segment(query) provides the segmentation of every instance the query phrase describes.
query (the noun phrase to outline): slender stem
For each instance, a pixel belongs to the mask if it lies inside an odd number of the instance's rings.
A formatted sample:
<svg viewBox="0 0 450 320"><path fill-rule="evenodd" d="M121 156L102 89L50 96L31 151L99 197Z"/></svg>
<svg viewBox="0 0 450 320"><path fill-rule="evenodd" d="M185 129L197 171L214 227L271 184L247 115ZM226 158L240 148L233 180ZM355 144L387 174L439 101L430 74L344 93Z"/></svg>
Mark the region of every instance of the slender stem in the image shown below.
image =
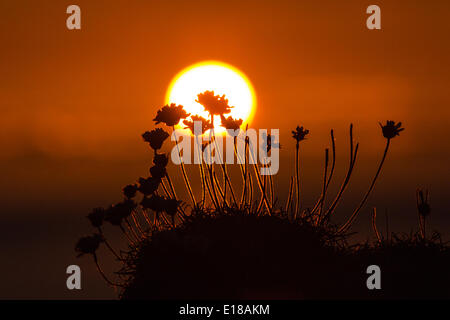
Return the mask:
<svg viewBox="0 0 450 320"><path fill-rule="evenodd" d="M390 139L387 139L386 147L385 148L382 159L379 165L376 173L368 190L359 205L344 225L340 228L338 232L343 232L347 231L350 226L365 203L374 187L376 181L380 173L388 152L390 144Z"/></svg>
<svg viewBox="0 0 450 320"><path fill-rule="evenodd" d="M289 215L289 211L292 199L293 191L294 181L293 181L294 179L291 175L290 179L290 183L288 197L286 204L286 208L285 210L288 215Z"/></svg>
<svg viewBox="0 0 450 320"><path fill-rule="evenodd" d="M174 187L172 182L168 173L166 173L166 176L165 176L168 182L171 193L172 193L173 199L177 200L177 195L176 195ZM165 187L164 184L163 186Z"/></svg>
<svg viewBox="0 0 450 320"><path fill-rule="evenodd" d="M359 144L357 143L354 152L353 149L353 136L352 129L353 131L353 126L351 123L350 128L350 148L349 167L345 178L338 193L329 208L324 215L323 221L324 219L324 221L328 220L331 215L339 202L345 190L348 185L354 166L355 165L359 147Z"/></svg>
<svg viewBox="0 0 450 320"><path fill-rule="evenodd" d="M200 160L199 166L202 183L202 198L201 202L203 207L204 207L206 198L206 191L205 180L205 176L203 168L203 155L200 144L197 143L198 154L199 156L199 162ZM197 137L194 137L194 139L197 139Z"/></svg>
<svg viewBox="0 0 450 320"><path fill-rule="evenodd" d="M228 187L229 185L231 195L235 205L237 205L237 204L233 188L231 183L226 169L226 165L223 160L222 156L218 147L217 141L216 140L214 136L214 138L215 148L217 153L218 153L220 165L221 168L223 173L224 183L224 189L223 187L224 193L224 197L226 200L226 192L227 188L226 187L228 183Z"/></svg>
<svg viewBox="0 0 450 320"><path fill-rule="evenodd" d="M193 206L196 207L197 203L196 203L194 195L188 178L186 173L183 160L180 158L181 169L186 187L188 190ZM177 139L176 136L175 126L172 126L173 132L175 139L175 143L177 148L178 156L181 157Z"/></svg>
<svg viewBox="0 0 450 320"><path fill-rule="evenodd" d="M141 227L140 223L138 221L136 216L136 212L133 210L131 215L133 220L133 222L136 227L141 234L142 237L143 235L144 237L145 233Z"/></svg>
<svg viewBox="0 0 450 320"><path fill-rule="evenodd" d="M300 190L299 171L299 143L297 140L296 147L295 167L296 173L296 203L294 215L294 220L295 220L297 216L300 209Z"/></svg>
<svg viewBox="0 0 450 320"><path fill-rule="evenodd" d="M216 209L219 210L220 210L221 207L217 196L215 182L215 176L213 170L213 164L209 165L208 171L210 179L210 187L212 191L212 195L214 200L216 204ZM217 185L217 182L216 183Z"/></svg>
<svg viewBox="0 0 450 320"><path fill-rule="evenodd" d="M128 234L122 225L121 223L119 226L119 227L123 233L124 233L128 240L132 245L135 245L135 242L133 240Z"/></svg>
<svg viewBox="0 0 450 320"><path fill-rule="evenodd" d="M389 243L389 236L390 238L389 229L389 221L388 212L386 208L385 214L385 218L386 232L386 239Z"/></svg>
<svg viewBox="0 0 450 320"><path fill-rule="evenodd" d="M256 176L260 190L261 193L264 201L264 203L269 214L270 216L272 213L271 208L266 197L262 183L261 179L260 174L258 171L258 167L256 162L254 158L253 157L253 153L251 152L249 152L252 162L253 162L254 172Z"/></svg>
<svg viewBox="0 0 450 320"><path fill-rule="evenodd" d="M250 206L252 204L253 198L253 179L250 174L248 177L249 192L248 195L248 205Z"/></svg>
<svg viewBox="0 0 450 320"><path fill-rule="evenodd" d="M326 190L328 190L329 185L332 179L334 172L336 160L336 151L335 144L334 133L333 128L330 133L332 145L332 164L330 174L328 178L328 180L326 184ZM312 214L314 214L319 207L319 205L324 204L324 202L322 202L322 193L321 195L317 201L316 201L315 205L311 211Z"/></svg>
<svg viewBox="0 0 450 320"><path fill-rule="evenodd" d="M110 285L114 287L123 287L122 285L115 283L109 280L101 268L98 262L98 259L96 253L93 253L94 262L95 262L97 269L100 274L105 281Z"/></svg>
<svg viewBox="0 0 450 320"><path fill-rule="evenodd" d="M113 254L118 260L123 260L116 252L109 243L106 239L103 233L103 231L101 227L98 227L99 234L103 237L103 241L107 247Z"/></svg>
<svg viewBox="0 0 450 320"><path fill-rule="evenodd" d="M133 236L136 240L137 241L139 242L140 241L140 237L139 236L134 229L130 223L128 219L129 218L126 218L124 219L127 225L127 227L130 231L131 235L133 235Z"/></svg>
<svg viewBox="0 0 450 320"><path fill-rule="evenodd" d="M256 212L258 216L264 202L265 191L266 187L266 176L264 176L263 179L263 191L262 189L263 194L261 194L261 198L259 204L257 208L257 211Z"/></svg>
<svg viewBox="0 0 450 320"><path fill-rule="evenodd" d="M244 171L244 166L242 163L242 161L239 154L237 150L237 136L234 136L234 153L236 157L237 161L239 165L242 179L242 192L241 199L239 207L242 208L245 194L244 193L246 182Z"/></svg>
<svg viewBox="0 0 450 320"><path fill-rule="evenodd" d="M150 227L154 226L153 225L153 223L151 223L151 222L146 211L145 210L144 208L141 212L142 212L142 216L143 215L145 220L149 226Z"/></svg>
<svg viewBox="0 0 450 320"><path fill-rule="evenodd" d="M245 201L246 205L247 204L246 199L247 187L248 167L248 139L249 138L245 137L244 144L244 183L242 195L241 200L241 207Z"/></svg>
<svg viewBox="0 0 450 320"><path fill-rule="evenodd" d="M216 187L219 192L224 203L226 206L226 200L219 184L217 178L215 174L214 165L213 161L212 160L210 165L209 165L210 185L212 189L215 200L219 209L220 209L220 205L217 196L216 189ZM214 122L214 115L212 114L209 116L211 117L211 121L212 127L209 132L210 140L210 144L213 143ZM212 157L212 153L210 156Z"/></svg>
<svg viewBox="0 0 450 320"><path fill-rule="evenodd" d="M211 185L211 175L210 170L207 163L205 163L207 171L208 176L210 177L210 181L209 182L205 175L205 178L206 186L212 202L216 210L220 209L219 208L219 205L215 191Z"/></svg>
<svg viewBox="0 0 450 320"><path fill-rule="evenodd" d="M377 228L376 221L376 217L377 211L376 213L376 209L374 206L372 216L372 227L379 243L381 243L381 237Z"/></svg>
<svg viewBox="0 0 450 320"><path fill-rule="evenodd" d="M273 179L272 175L269 175L270 189L270 193L271 205L272 209L274 205L274 190Z"/></svg>
<svg viewBox="0 0 450 320"><path fill-rule="evenodd" d="M254 169L256 177L257 177L258 185L263 198L264 203L269 214L270 216L271 214L271 209L265 194L263 185L261 179L260 174L259 176L258 168L257 164L253 164Z"/></svg>
<svg viewBox="0 0 450 320"><path fill-rule="evenodd" d="M165 184L163 179L161 179L161 184L164 192L167 197L176 199L176 195L172 194L173 195L169 194L169 192Z"/></svg>
<svg viewBox="0 0 450 320"><path fill-rule="evenodd" d="M322 217L322 212L326 194L327 188L327 174L329 158L329 150L327 149L325 149L325 162L324 167L323 182L322 193L320 198L320 202L319 209L317 216L316 224L317 226L320 222Z"/></svg>

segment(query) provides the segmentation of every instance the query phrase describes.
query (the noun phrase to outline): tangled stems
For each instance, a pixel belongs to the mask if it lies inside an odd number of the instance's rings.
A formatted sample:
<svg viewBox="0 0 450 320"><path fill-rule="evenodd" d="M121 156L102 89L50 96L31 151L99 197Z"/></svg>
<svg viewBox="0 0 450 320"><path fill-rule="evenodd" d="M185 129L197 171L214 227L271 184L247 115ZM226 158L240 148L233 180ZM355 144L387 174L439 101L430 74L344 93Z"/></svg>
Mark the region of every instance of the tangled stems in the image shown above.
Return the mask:
<svg viewBox="0 0 450 320"><path fill-rule="evenodd" d="M180 162L181 166L181 169L186 187L187 189L194 207L196 207L197 206L190 183L186 173L183 161L182 162L182 158ZM176 136L175 126L172 126L174 137L175 135L175 142L177 149L178 155L180 158L180 152L177 139Z"/></svg>
<svg viewBox="0 0 450 320"><path fill-rule="evenodd" d="M330 173L326 182L325 188L324 188L322 193L318 200L317 200L315 205L311 211L312 214L314 214L320 206L320 215L318 220L317 221L319 224L322 220L322 212L326 194L328 190L329 185L332 179L334 172L336 160L336 149L335 144L334 133L333 129L331 129L330 136L331 136L332 148L332 163ZM326 160L326 166L324 170L326 174L328 163ZM326 175L325 173L324 178Z"/></svg>
<svg viewBox="0 0 450 320"><path fill-rule="evenodd" d="M200 163L199 164L199 169L201 177L202 183L202 198L201 202L203 207L204 207L206 198L206 191L205 178L205 174L203 168L203 159L201 151L201 147L199 143L197 143L198 148L197 149ZM197 139L197 137L194 137L194 139Z"/></svg>
<svg viewBox="0 0 450 320"><path fill-rule="evenodd" d="M203 165L203 161L202 152L200 144L197 144L198 148L198 152L200 159L200 165L199 163L202 182L202 200L203 206L205 205L206 197L206 189L208 189L208 191L211 201L216 209L217 210L218 209L218 205L217 198L213 194L211 190L209 183L208 185L208 181ZM208 165L206 164L208 172L209 173Z"/></svg>
<svg viewBox="0 0 450 320"><path fill-rule="evenodd" d="M270 216L272 213L272 211L267 199L263 185L262 181L261 180L260 174L258 171L258 167L256 162L253 157L253 153L250 151L249 153L253 164L254 170L258 183L258 184L264 203L269 214Z"/></svg>
<svg viewBox="0 0 450 320"><path fill-rule="evenodd" d="M243 168L244 172L243 171L244 178L244 182L242 195L241 200L241 207L245 202L245 206L247 204L246 199L247 188L248 168L248 162L247 164L248 158L248 145L249 141L248 137L245 137L244 144L244 166Z"/></svg>
<svg viewBox="0 0 450 320"><path fill-rule="evenodd" d="M289 213L289 212L292 200L293 191L294 181L293 183L293 178L291 175L290 180L290 181L288 197L286 204L286 206L285 210L288 215Z"/></svg>
<svg viewBox="0 0 450 320"><path fill-rule="evenodd" d="M322 193L319 202L320 205L318 206L319 210L317 216L315 224L318 225L321 219L323 207L324 202L327 188L327 174L329 158L329 150L325 148L325 161L323 178L323 182ZM314 208L312 212L313 214L314 212Z"/></svg>
<svg viewBox="0 0 450 320"><path fill-rule="evenodd" d="M218 153L220 165L221 166L224 178L224 199L226 202L226 188L227 184L228 184L233 201L236 206L237 204L233 188L228 175L226 168L226 164L223 162L222 157L222 156L218 147L215 137L213 138L216 150Z"/></svg>
<svg viewBox="0 0 450 320"><path fill-rule="evenodd" d="M244 191L246 183L245 175L244 170L244 166L238 152L237 151L237 136L235 136L233 137L234 143L234 153L237 159L237 161L239 165L242 179L243 183L243 191L241 196L240 207L241 208L243 207L244 195Z"/></svg>
<svg viewBox="0 0 450 320"><path fill-rule="evenodd" d="M346 232L352 223L367 200L373 189L375 185L377 179L380 173L388 152L390 144L390 139L388 138L387 140L385 149L381 160L375 175L369 188L364 197L358 206L344 225L342 225L338 231L340 233Z"/></svg>
<svg viewBox="0 0 450 320"><path fill-rule="evenodd" d="M329 208L324 215L322 221L326 221L330 216L333 212L340 200L345 190L348 185L354 166L355 165L359 147L359 144L357 143L355 148L353 148L353 126L351 123L350 128L350 146L349 167L345 178L337 195L332 203Z"/></svg>

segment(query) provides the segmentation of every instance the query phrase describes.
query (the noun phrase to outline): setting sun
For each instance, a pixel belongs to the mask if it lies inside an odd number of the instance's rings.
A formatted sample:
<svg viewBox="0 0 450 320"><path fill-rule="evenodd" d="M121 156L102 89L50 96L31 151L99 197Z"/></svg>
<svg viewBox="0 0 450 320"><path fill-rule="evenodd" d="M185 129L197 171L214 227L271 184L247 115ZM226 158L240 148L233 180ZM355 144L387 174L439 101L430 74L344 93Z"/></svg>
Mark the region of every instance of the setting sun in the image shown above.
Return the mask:
<svg viewBox="0 0 450 320"><path fill-rule="evenodd" d="M194 115L199 115L209 120L209 114L204 110L203 106L196 102L197 95L205 91L213 91L217 95L225 95L229 101L229 105L233 107L230 114L225 114L234 118L243 120L242 128L251 121L255 111L256 103L255 93L251 84L247 77L240 71L232 66L221 62L213 61L206 61L189 66L177 74L173 79L167 91L166 98L166 103L174 103L183 105L186 111ZM214 119L214 125L217 131L223 131L224 129L220 127L221 120L217 115Z"/></svg>

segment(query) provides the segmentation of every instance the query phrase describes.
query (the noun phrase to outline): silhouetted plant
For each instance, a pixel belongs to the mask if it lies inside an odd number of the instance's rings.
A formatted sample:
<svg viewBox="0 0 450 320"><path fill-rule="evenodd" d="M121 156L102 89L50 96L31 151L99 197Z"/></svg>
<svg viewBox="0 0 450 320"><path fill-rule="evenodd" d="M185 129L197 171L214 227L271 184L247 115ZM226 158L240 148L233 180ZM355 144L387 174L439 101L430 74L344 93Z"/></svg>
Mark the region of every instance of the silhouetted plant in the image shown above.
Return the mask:
<svg viewBox="0 0 450 320"><path fill-rule="evenodd" d="M192 120L193 121L187 120L183 120L184 125L186 125L185 129L189 129L193 135L198 135L195 131L195 122L199 122L201 124L200 128L201 130L198 134L202 135L208 130L213 128L213 124L208 120L207 120L200 116L194 115L189 116Z"/></svg>
<svg viewBox="0 0 450 320"><path fill-rule="evenodd" d="M161 128L158 128L153 130L145 132L142 136L144 140L144 141L148 142L150 146L155 152L161 148L164 142L169 136L170 135Z"/></svg>
<svg viewBox="0 0 450 320"><path fill-rule="evenodd" d="M242 126L243 120L241 119L233 119L231 116L227 117L226 117L222 114L220 114L221 121L221 125L228 130L236 130L240 129L241 124Z"/></svg>
<svg viewBox="0 0 450 320"><path fill-rule="evenodd" d="M180 120L187 118L190 114L185 111L182 105L177 105L173 103L169 104L171 105L166 105L161 108L161 109L157 111L157 115L156 116L153 120L156 124L163 123L167 125L168 127L172 127L176 125L180 122Z"/></svg>
<svg viewBox="0 0 450 320"><path fill-rule="evenodd" d="M392 139L396 136L398 136L400 132L404 130L404 128L401 128L401 121L397 124L393 121L388 120L384 127L380 122L380 126L382 129L382 134L387 140L385 149L377 171L367 192L357 208L355 210L347 221L340 229L341 233L347 231L350 226L365 203L374 187L376 181L380 173L388 152L390 144L391 139Z"/></svg>
<svg viewBox="0 0 450 320"><path fill-rule="evenodd" d="M211 123L214 123L213 119L214 115L221 115L230 113L232 106L229 106L228 101L225 97L225 95L219 96L221 95L215 95L213 91L205 91L205 92L198 94L196 102L202 105L205 109L211 116Z"/></svg>
<svg viewBox="0 0 450 320"><path fill-rule="evenodd" d="M202 156L199 165L203 199L197 203L183 163L181 167L183 178L193 205L188 204L177 197L175 188L169 176L168 156L159 152L170 134L158 127L141 135L153 150L153 166L149 169L150 175L126 186L122 190L123 200L105 209L96 207L87 217L98 234L80 239L75 248L80 255L92 254L101 275L110 285L127 287L122 293L124 297L131 297L135 294L141 294L145 297L154 297L161 292L152 290L148 285L153 282L165 293L164 285L175 286L189 283L190 276L212 275L218 265L209 265L206 258L209 254L215 263L222 263L231 276L225 280L233 283L232 278L237 274L230 261L220 259L230 244L239 257L245 260L239 272L248 268L259 276L265 275L271 286L280 278L275 277L276 270L268 275L259 271L277 267L280 260L284 262L282 278L287 283L304 284L307 290L312 290L311 297L336 296L337 289L342 283L334 273L327 274L319 265L336 265L341 272L346 272L350 259L366 259L365 254L378 254L380 248L398 250L414 246L434 250L439 247L440 239L436 233L427 238L425 232L425 219L430 213L428 193L418 189L416 196L420 227L419 233L401 239L396 235L383 237L376 224L376 208L372 211L372 225L377 241L373 246L358 245L354 247L347 244L348 231L373 189L386 157L391 140L403 130L400 123L389 121L382 127L382 134L387 140L385 151L368 191L346 222L340 227L333 224L331 219L348 185L356 162L359 146L353 139L353 125L350 125L350 152L348 169L341 186L334 199L328 205L325 201L335 168L336 150L334 131L330 132L331 146L325 149L321 192L311 208L302 208L300 198L300 174L299 143L308 137L309 131L299 126L291 133L296 142L295 172L290 181L286 204L281 208L276 205L277 199L272 176L261 177L260 168L254 159L250 139L244 134L244 158L239 164L242 180L242 193L240 201L235 197L232 183L225 164L221 165L223 176L223 187L219 182L213 164L204 163ZM222 127L229 130L240 130L243 120L223 116L232 110L225 96L215 95L212 90L199 94L197 100L210 115L210 120L194 115L187 119L189 115L181 105L172 104L164 106L158 111L154 120L156 124L163 123L171 128L175 136L175 126L181 122L195 135L194 122L201 121L201 135L210 129L211 139L206 144L198 145L198 154L202 155L208 145L214 144L218 153L217 143L212 136L214 116L220 116ZM96 253L102 242L113 252L122 268L117 274L123 283L116 284L108 280L99 266ZM102 228L106 221L126 235L128 248L118 255L105 239ZM270 134L264 137L263 147L268 154L281 145L274 143ZM336 286L325 292L315 291L312 278L324 285L329 282ZM264 260L268 249L270 258L276 257L277 262L265 261L267 268L263 264L255 265L250 261ZM237 151L237 136L235 132L227 131L233 135L235 156L242 160L241 156ZM323 271L319 277L310 277L319 269ZM257 255L250 258L251 248L256 248ZM208 241L213 243L214 250L208 250ZM277 237L293 242L279 242ZM247 167L251 161L254 173ZM198 238L198 234L206 238L205 242ZM239 242L245 244L240 252ZM205 253L190 252L203 249ZM181 276L174 276L175 272L181 272ZM253 177L257 186L253 187ZM222 288L229 289L225 283ZM298 246L302 250L297 254ZM286 261L293 261L292 266Z"/></svg>
<svg viewBox="0 0 450 320"><path fill-rule="evenodd" d="M80 257L86 254L90 254L92 255L98 271L106 282L114 287L118 285L110 281L104 273L99 264L96 252L102 242L104 241L102 236L99 234L93 234L95 235L81 237L78 241L75 247L75 251L79 252L78 257Z"/></svg>

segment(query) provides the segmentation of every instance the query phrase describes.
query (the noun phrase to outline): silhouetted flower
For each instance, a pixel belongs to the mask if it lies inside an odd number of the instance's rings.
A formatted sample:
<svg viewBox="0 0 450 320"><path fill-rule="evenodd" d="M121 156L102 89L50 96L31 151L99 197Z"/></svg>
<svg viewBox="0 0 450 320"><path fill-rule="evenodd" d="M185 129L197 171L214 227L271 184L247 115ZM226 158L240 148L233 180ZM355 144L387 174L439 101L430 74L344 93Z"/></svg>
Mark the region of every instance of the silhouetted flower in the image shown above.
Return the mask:
<svg viewBox="0 0 450 320"><path fill-rule="evenodd" d="M273 148L281 148L281 145L278 143L274 143L272 146L272 138L271 134L267 134L263 133L262 136L263 140L262 143L262 147L265 148L267 153L269 153L271 150L273 145Z"/></svg>
<svg viewBox="0 0 450 320"><path fill-rule="evenodd" d="M198 94L196 102L200 103L211 116L217 115L226 114L231 112L231 108L228 104L228 99L225 98L225 95L220 96L218 95L214 95L214 91L205 91L205 92Z"/></svg>
<svg viewBox="0 0 450 320"><path fill-rule="evenodd" d="M154 177L142 178L143 177L139 178L139 184L138 191L147 196L155 192L158 188L161 181L161 180Z"/></svg>
<svg viewBox="0 0 450 320"><path fill-rule="evenodd" d="M383 126L380 122L379 124L382 129L383 136L388 139L391 139L400 134L398 133L404 130L404 128L401 128L402 123L400 122L397 124L395 124L395 121L386 120L386 125Z"/></svg>
<svg viewBox="0 0 450 320"><path fill-rule="evenodd" d="M164 209L165 211L168 215L173 216L177 213L179 205L181 204L181 201L174 199L165 199L164 204Z"/></svg>
<svg viewBox="0 0 450 320"><path fill-rule="evenodd" d="M102 226L104 218L105 218L105 212L104 208L98 207L99 208L94 208L91 213L88 214L87 217L90 220L91 224L94 228L98 228Z"/></svg>
<svg viewBox="0 0 450 320"><path fill-rule="evenodd" d="M229 130L236 130L240 129L241 124L242 126L243 120L241 119L234 119L230 116L226 118L226 117L221 114L220 116L221 120L221 126Z"/></svg>
<svg viewBox="0 0 450 320"><path fill-rule="evenodd" d="M153 163L157 166L162 167L166 167L168 163L169 159L168 158L165 154L155 154L155 155L153 159Z"/></svg>
<svg viewBox="0 0 450 320"><path fill-rule="evenodd" d="M95 254L95 253L99 246L102 241L103 243L103 238L102 236L98 234L93 234L95 235L81 237L78 241L75 247L75 251L79 253L77 257L79 257L85 254Z"/></svg>
<svg viewBox="0 0 450 320"><path fill-rule="evenodd" d="M121 225L122 221L126 218L131 215L132 211L136 208L136 204L132 199L127 199L114 205L109 207L106 211L105 219L104 220L109 222L113 225L117 225L115 226Z"/></svg>
<svg viewBox="0 0 450 320"><path fill-rule="evenodd" d="M192 121L186 120L185 120L182 122L186 125L185 129L190 129L191 133L194 135L198 134L195 132L195 122L201 122L201 131L199 134L200 135L204 134L204 132L212 128L213 128L213 126L209 120L207 120L200 116L194 115L191 116Z"/></svg>
<svg viewBox="0 0 450 320"><path fill-rule="evenodd" d="M302 127L297 126L296 130L294 131L292 131L293 138L297 141L297 145L300 141L305 140L306 135L309 134L309 130L305 130L302 125Z"/></svg>
<svg viewBox="0 0 450 320"><path fill-rule="evenodd" d="M131 184L126 186L122 189L124 196L129 199L134 198L138 189L136 185L137 184Z"/></svg>
<svg viewBox="0 0 450 320"><path fill-rule="evenodd" d="M181 119L183 119L191 115L187 113L184 109L182 105L177 105L173 103L169 104L171 105L166 105L161 108L161 109L157 111L156 117L152 120L155 121L157 125L158 124L162 122L163 123L164 123L168 126L173 126L179 123Z"/></svg>
<svg viewBox="0 0 450 320"><path fill-rule="evenodd" d="M152 195L148 197L144 197L141 202L141 206L146 209L150 209L158 213L164 211L165 203L165 199L162 197L158 195Z"/></svg>
<svg viewBox="0 0 450 320"><path fill-rule="evenodd" d="M161 148L164 142L169 136L169 134L161 128L160 128L155 129L150 131L146 131L142 136L144 140L145 141L149 143L150 147L156 151L157 150Z"/></svg>
<svg viewBox="0 0 450 320"><path fill-rule="evenodd" d="M429 215L431 211L431 209L430 205L428 201L428 191L425 192L425 196L423 190L417 190L416 196L417 202L417 207L419 214L423 217L425 217Z"/></svg>
<svg viewBox="0 0 450 320"><path fill-rule="evenodd" d="M160 179L161 179L166 176L167 172L165 167L154 165L156 166L151 167L149 171L153 178Z"/></svg>

